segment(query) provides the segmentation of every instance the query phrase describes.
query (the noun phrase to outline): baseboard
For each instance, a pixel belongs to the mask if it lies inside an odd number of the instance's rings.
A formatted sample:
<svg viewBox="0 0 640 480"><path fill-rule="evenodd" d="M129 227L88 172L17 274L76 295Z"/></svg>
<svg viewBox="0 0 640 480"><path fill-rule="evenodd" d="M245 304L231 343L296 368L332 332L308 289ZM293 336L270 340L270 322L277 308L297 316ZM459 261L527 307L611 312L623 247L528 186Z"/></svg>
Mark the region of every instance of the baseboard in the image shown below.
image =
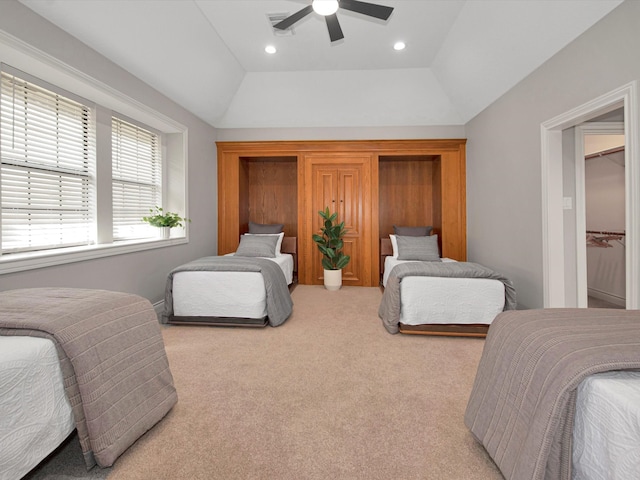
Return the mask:
<svg viewBox="0 0 640 480"><path fill-rule="evenodd" d="M592 288L588 288L588 295L593 297L619 306L626 307L626 299L622 297L605 292Z"/></svg>

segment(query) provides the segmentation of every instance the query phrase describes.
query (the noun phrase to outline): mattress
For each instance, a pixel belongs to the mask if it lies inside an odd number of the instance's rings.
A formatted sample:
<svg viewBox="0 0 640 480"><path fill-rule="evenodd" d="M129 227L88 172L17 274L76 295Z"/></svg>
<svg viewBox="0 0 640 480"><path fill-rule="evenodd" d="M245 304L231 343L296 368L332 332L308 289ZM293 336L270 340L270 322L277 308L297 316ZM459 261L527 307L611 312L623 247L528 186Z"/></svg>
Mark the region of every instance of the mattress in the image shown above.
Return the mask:
<svg viewBox="0 0 640 480"><path fill-rule="evenodd" d="M500 280L477 278L460 278L426 277L405 277L400 284L401 311L400 322L405 325L442 324L490 324L493 320L504 308L505 296L504 285ZM407 262L390 256L385 259L383 282L384 286L391 271L396 264ZM442 262L453 262L454 260L444 258Z"/></svg>
<svg viewBox="0 0 640 480"><path fill-rule="evenodd" d="M630 371L616 371L593 375L585 379L578 387L574 430L573 435L573 480L603 479L614 480L626 480L638 477L640 470L640 372Z"/></svg>
<svg viewBox="0 0 640 480"><path fill-rule="evenodd" d="M175 316L216 317L225 317L258 319L266 317L266 292L262 275L258 272L223 272L189 271L187 272L176 272L173 277L173 308ZM288 285L293 282L293 256L289 254L281 254L276 257L267 259L277 263L281 267Z"/></svg>
<svg viewBox="0 0 640 480"><path fill-rule="evenodd" d="M76 428L70 403L64 391L63 378L54 344L48 339L32 337L12 336L0 336L0 446L0 480L15 480L20 478L36 466L58 446Z"/></svg>

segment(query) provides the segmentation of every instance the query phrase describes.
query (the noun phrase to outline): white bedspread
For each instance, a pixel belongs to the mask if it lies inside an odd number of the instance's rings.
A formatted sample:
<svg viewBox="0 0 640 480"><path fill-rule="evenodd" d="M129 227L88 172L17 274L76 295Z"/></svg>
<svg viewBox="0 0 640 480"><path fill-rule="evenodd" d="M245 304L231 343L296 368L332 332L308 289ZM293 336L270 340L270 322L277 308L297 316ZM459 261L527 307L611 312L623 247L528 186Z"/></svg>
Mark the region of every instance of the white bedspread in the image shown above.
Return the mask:
<svg viewBox="0 0 640 480"><path fill-rule="evenodd" d="M13 337L0 336L0 480L16 480L25 475L58 446L75 428L74 417L63 386L63 378L54 344L49 339L17 336Z"/></svg>
<svg viewBox="0 0 640 480"><path fill-rule="evenodd" d="M258 272L230 272L189 271L175 273L173 279L173 308L175 316L210 316L259 319L267 316L266 305L266 293L262 274ZM276 258L266 258L280 265L288 285L293 282L293 256L289 254L280 254Z"/></svg>
<svg viewBox="0 0 640 480"><path fill-rule="evenodd" d="M605 479L610 480L628 480L640 477L640 372L624 371L597 374L586 378L578 387L574 430L573 435L573 480Z"/></svg>
<svg viewBox="0 0 640 480"><path fill-rule="evenodd" d="M493 320L504 308L505 292L503 283L495 279L424 277L405 277L400 284L401 292L401 308L400 323L407 325L440 324L490 324ZM382 285L386 285L387 278L395 265L406 262L390 256L385 259L385 267ZM444 258L442 262L454 262L455 260Z"/></svg>

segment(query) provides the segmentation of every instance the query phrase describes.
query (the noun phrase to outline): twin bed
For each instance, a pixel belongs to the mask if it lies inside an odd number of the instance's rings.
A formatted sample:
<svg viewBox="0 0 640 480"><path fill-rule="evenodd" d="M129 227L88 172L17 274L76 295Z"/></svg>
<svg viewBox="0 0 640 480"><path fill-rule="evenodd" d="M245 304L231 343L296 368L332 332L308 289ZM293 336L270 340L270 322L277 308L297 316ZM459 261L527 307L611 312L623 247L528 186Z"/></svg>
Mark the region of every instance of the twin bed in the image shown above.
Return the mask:
<svg viewBox="0 0 640 480"><path fill-rule="evenodd" d="M155 311L149 300L135 295L99 290L63 288L34 288L0 291L0 480L15 480L21 478L57 447L72 431L76 429L87 467L99 466L108 467L131 445L165 416L178 400Z"/></svg>
<svg viewBox="0 0 640 480"><path fill-rule="evenodd" d="M75 421L71 405L64 390L63 377L54 343L50 339L22 336L0 336L0 446L0 480L15 480L20 478L38 464L62 443L75 429Z"/></svg>
<svg viewBox="0 0 640 480"><path fill-rule="evenodd" d="M281 233L251 233L242 235L237 251L231 255L201 258L178 267L168 275L165 293L165 311L163 317L165 323L178 324L259 327L280 325L291 315L292 305L289 288L293 285L296 268L297 248L296 237L286 237ZM253 225L253 231L262 231Z"/></svg>
<svg viewBox="0 0 640 480"><path fill-rule="evenodd" d="M495 319L489 331L465 414L465 423L477 441L482 444L507 480L588 480L598 478L621 480L637 478L640 471L640 317L639 311L611 309L567 309L559 308L503 312Z"/></svg>
<svg viewBox="0 0 640 480"><path fill-rule="evenodd" d="M396 232L406 232L410 235L392 235L381 240L382 285L385 289L379 313L386 329L391 333L470 336L485 337L490 324L499 312L516 308L515 289L507 278L481 265L440 258L437 242L437 235L429 235L431 227L396 227Z"/></svg>

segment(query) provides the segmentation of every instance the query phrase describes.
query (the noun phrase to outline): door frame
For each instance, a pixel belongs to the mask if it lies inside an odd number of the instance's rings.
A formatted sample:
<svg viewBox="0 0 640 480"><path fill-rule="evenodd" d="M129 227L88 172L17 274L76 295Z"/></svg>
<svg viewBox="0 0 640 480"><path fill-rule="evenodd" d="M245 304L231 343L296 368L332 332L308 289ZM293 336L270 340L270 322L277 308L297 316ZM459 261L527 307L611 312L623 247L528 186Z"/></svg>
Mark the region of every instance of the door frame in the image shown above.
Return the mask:
<svg viewBox="0 0 640 480"><path fill-rule="evenodd" d="M640 309L640 152L639 109L636 80L621 87L551 119L541 124L542 214L543 266L543 292L545 308L564 307L566 303L565 290L565 258L564 246L563 203L563 173L562 132L620 107L624 108L625 162L625 185L626 273L626 304L628 309Z"/></svg>
<svg viewBox="0 0 640 480"><path fill-rule="evenodd" d="M625 134L624 122L594 122L575 126L575 206L576 220L575 225L576 233L576 281L577 307L584 308L588 307L587 257L585 237L583 233L586 231L586 190L585 177L586 167L584 145L584 136ZM627 161L625 147L625 166Z"/></svg>

